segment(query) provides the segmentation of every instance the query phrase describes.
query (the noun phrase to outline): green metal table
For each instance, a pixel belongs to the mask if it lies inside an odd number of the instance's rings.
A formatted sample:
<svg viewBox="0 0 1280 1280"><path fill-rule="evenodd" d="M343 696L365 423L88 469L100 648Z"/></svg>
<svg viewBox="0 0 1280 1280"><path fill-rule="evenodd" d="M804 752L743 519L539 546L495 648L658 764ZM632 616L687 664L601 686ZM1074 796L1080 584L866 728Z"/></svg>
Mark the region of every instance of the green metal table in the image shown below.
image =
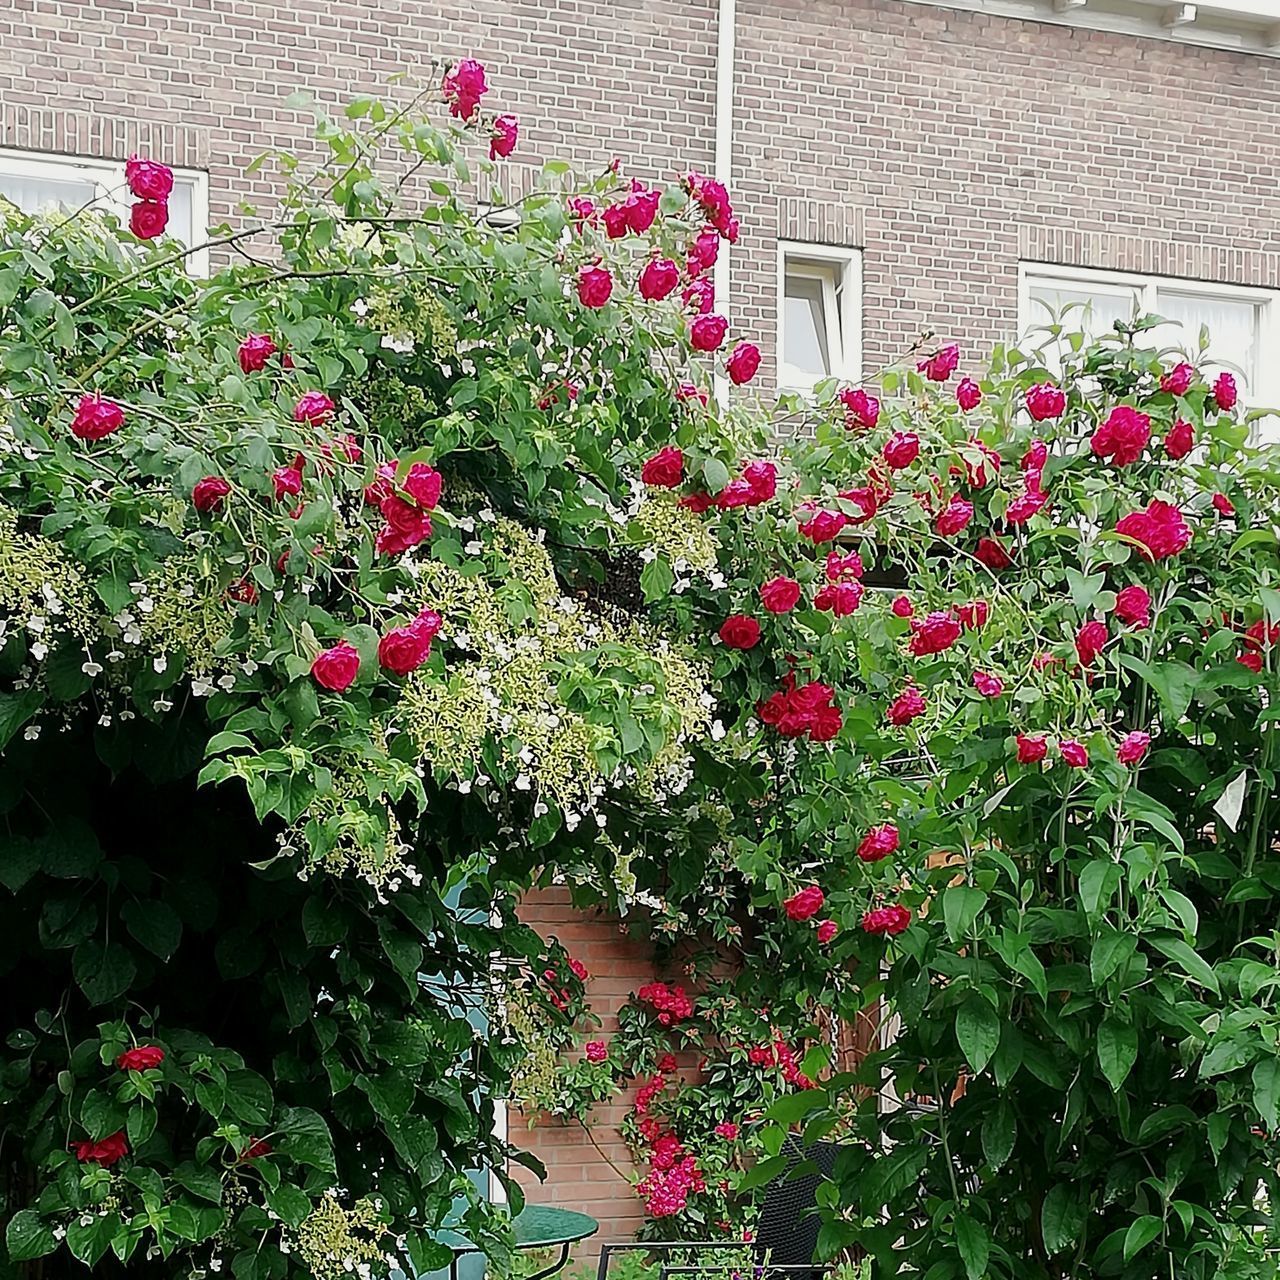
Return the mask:
<svg viewBox="0 0 1280 1280"><path fill-rule="evenodd" d="M600 1225L594 1218L579 1212L547 1206L527 1205L512 1221L516 1247L522 1250L559 1248L559 1255L553 1263L530 1276L525 1280L543 1280L558 1273L567 1263L571 1245L596 1233ZM465 1255L482 1252L473 1242L459 1232L445 1229L435 1233L435 1239L450 1248L454 1254L449 1267L451 1280L457 1280L459 1259Z"/></svg>

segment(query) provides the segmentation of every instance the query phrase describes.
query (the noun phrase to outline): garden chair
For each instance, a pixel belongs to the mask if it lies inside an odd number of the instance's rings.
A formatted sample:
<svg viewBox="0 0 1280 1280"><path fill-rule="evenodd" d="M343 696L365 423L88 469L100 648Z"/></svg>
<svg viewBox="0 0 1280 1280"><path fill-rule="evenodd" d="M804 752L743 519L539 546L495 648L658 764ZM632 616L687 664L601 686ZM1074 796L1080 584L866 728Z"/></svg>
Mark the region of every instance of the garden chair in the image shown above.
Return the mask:
<svg viewBox="0 0 1280 1280"><path fill-rule="evenodd" d="M611 1257L624 1252L647 1252L655 1255L660 1267L659 1280L712 1280L728 1271L739 1280L817 1280L833 1269L834 1263L814 1263L820 1225L817 1209L817 1189L823 1177L832 1174L838 1144L820 1141L804 1147L795 1139L789 1137L783 1151L789 1157L786 1170L768 1185L752 1243L737 1241L639 1241L602 1244L596 1280L607 1280ZM750 1260L742 1264L727 1260L685 1261L685 1256L694 1257L704 1252L733 1253ZM792 1171L803 1162L812 1162L818 1169L792 1176Z"/></svg>

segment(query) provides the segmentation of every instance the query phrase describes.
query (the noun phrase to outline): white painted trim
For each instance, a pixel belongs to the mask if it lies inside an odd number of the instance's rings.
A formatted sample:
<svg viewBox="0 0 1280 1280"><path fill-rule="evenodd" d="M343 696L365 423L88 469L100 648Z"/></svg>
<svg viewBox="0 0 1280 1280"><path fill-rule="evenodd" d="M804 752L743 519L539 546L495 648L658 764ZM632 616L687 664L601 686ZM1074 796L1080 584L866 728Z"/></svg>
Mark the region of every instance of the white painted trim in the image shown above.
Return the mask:
<svg viewBox="0 0 1280 1280"><path fill-rule="evenodd" d="M808 394L812 387L785 385L781 380L785 314L785 287L789 261L793 264L791 273L803 276L816 276L824 280L824 304L834 306L835 276L840 274L843 287L838 325L839 350L833 344L835 326L828 324L828 337L832 358L832 376L848 381L858 381L862 375L862 299L863 295L862 252L859 248L779 240L776 264L776 363L779 390Z"/></svg>
<svg viewBox="0 0 1280 1280"><path fill-rule="evenodd" d="M1042 0L906 0L913 4L983 13L1005 18L1102 31L1148 39L1270 57L1280 56L1280 0L1230 0L1224 3L1173 4L1168 0ZM1190 9L1195 9L1194 17L1187 20ZM1169 23L1170 16L1184 20Z"/></svg>
<svg viewBox="0 0 1280 1280"><path fill-rule="evenodd" d="M0 170L14 175L50 180L78 180L94 183L99 200L124 223L128 223L130 202L125 185L123 162L98 158L7 148L0 148ZM173 167L175 184L180 183L190 188L192 219L191 235L195 243L206 241L209 218L209 175L203 170ZM209 273L208 250L201 250L185 260L192 275L203 276Z"/></svg>
<svg viewBox="0 0 1280 1280"><path fill-rule="evenodd" d="M732 199L732 151L733 137L734 77L736 50L736 0L719 0L717 18L717 39L715 113L714 177L728 189ZM712 274L717 313L729 316L731 244L722 240ZM715 379L715 394L718 402L726 404L729 396L729 383L722 373L717 372Z"/></svg>

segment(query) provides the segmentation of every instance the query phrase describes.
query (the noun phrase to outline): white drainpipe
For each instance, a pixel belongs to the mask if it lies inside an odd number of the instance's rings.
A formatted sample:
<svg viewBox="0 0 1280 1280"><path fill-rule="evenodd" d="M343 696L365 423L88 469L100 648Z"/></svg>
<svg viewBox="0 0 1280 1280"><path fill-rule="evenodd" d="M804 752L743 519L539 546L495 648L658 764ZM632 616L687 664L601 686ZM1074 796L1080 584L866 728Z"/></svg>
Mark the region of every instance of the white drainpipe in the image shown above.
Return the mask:
<svg viewBox="0 0 1280 1280"><path fill-rule="evenodd" d="M718 38L716 73L714 177L728 188L732 197L732 163L734 72L736 36L736 0L719 0L717 27ZM729 317L728 300L730 281L729 259L731 250L727 241L722 241L713 274L717 312ZM717 399L724 403L728 396L728 382L723 376L717 375L716 382Z"/></svg>

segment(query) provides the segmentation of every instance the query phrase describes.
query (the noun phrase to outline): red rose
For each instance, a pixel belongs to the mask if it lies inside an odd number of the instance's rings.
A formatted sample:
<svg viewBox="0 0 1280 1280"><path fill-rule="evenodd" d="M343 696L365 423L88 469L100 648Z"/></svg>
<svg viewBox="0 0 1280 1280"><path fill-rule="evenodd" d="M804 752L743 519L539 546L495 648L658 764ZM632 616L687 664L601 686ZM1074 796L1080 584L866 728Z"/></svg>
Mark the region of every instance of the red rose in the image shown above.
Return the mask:
<svg viewBox="0 0 1280 1280"><path fill-rule="evenodd" d="M149 240L158 237L165 231L169 216L168 204L163 201L141 200L132 205L130 213L130 230L138 239Z"/></svg>
<svg viewBox="0 0 1280 1280"><path fill-rule="evenodd" d="M374 481L365 487L363 494L365 503L379 507L387 498L392 497L396 478L397 466L396 462L383 462L376 470Z"/></svg>
<svg viewBox="0 0 1280 1280"><path fill-rule="evenodd" d="M1033 489L1025 492L1012 502L1007 509L1005 517L1008 523L1014 525L1023 524L1044 507L1048 499L1048 495L1040 489Z"/></svg>
<svg viewBox="0 0 1280 1280"><path fill-rule="evenodd" d="M293 415L295 422L319 425L324 422L334 409L333 401L321 391L308 391L301 396L295 405Z"/></svg>
<svg viewBox="0 0 1280 1280"><path fill-rule="evenodd" d="M231 486L223 477L207 476L201 479L193 486L192 495L193 504L199 512L212 512L221 507L225 498L231 490Z"/></svg>
<svg viewBox="0 0 1280 1280"><path fill-rule="evenodd" d="M674 262L666 258L650 260L639 274L639 290L643 298L650 301L659 301L665 299L672 293L679 283L679 270Z"/></svg>
<svg viewBox="0 0 1280 1280"><path fill-rule="evenodd" d="M108 1167L119 1161L129 1151L124 1131L119 1131L99 1141L84 1141L71 1144L71 1148L81 1163L95 1163L103 1167Z"/></svg>
<svg viewBox="0 0 1280 1280"><path fill-rule="evenodd" d="M377 651L377 656L380 666L398 676L405 676L420 667L430 655L431 637L423 628L410 624L390 629L380 640Z"/></svg>
<svg viewBox="0 0 1280 1280"><path fill-rule="evenodd" d="M959 348L955 345L949 345L942 348L926 360L919 363L917 367L918 372L924 373L930 380L941 382L946 381L959 365Z"/></svg>
<svg viewBox="0 0 1280 1280"><path fill-rule="evenodd" d="M822 910L825 900L824 894L821 888L815 885L810 885L799 891L784 901L784 908L789 919L798 922L806 921L816 915Z"/></svg>
<svg viewBox="0 0 1280 1280"><path fill-rule="evenodd" d="M750 1048L748 1052L748 1059L753 1066L771 1067L775 1064L774 1051L769 1045L757 1045Z"/></svg>
<svg viewBox="0 0 1280 1280"><path fill-rule="evenodd" d="M1215 381L1212 388L1213 396L1218 408L1224 411L1228 411L1236 405L1238 398L1238 391L1234 377L1228 372L1223 371Z"/></svg>
<svg viewBox="0 0 1280 1280"><path fill-rule="evenodd" d="M966 377L958 385L956 389L956 402L962 410L967 412L976 407L982 401L982 393L980 387L973 379Z"/></svg>
<svg viewBox="0 0 1280 1280"><path fill-rule="evenodd" d="M610 271L600 266L583 266L579 272L577 282L577 291L580 302L587 308L598 309L606 305L612 293L613 283Z"/></svg>
<svg viewBox="0 0 1280 1280"><path fill-rule="evenodd" d="M684 473L684 456L680 448L668 445L662 448L643 464L641 475L643 482L656 487L671 488L678 486L682 482Z"/></svg>
<svg viewBox="0 0 1280 1280"><path fill-rule="evenodd" d="M713 267L718 257L720 236L712 229L703 232L696 237L688 252L688 269L691 275L696 275Z"/></svg>
<svg viewBox="0 0 1280 1280"><path fill-rule="evenodd" d="M1186 456L1191 450L1194 444L1194 433L1192 425L1189 421L1177 419L1164 438L1164 448L1168 457L1174 460L1178 460Z"/></svg>
<svg viewBox="0 0 1280 1280"><path fill-rule="evenodd" d="M971 438L966 444L967 453L962 454L965 480L971 487L982 488L997 476L1002 466L1002 460L1000 454L976 438ZM952 467L952 474L957 474L957 469Z"/></svg>
<svg viewBox="0 0 1280 1280"><path fill-rule="evenodd" d="M1117 749L1117 760L1124 764L1135 764L1141 761L1148 749L1150 742L1150 735L1142 731L1131 731L1124 738Z"/></svg>
<svg viewBox="0 0 1280 1280"><path fill-rule="evenodd" d="M759 641L761 632L759 621L746 615L738 614L727 618L719 630L720 638L727 647L742 650L752 649Z"/></svg>
<svg viewBox="0 0 1280 1280"><path fill-rule="evenodd" d="M1195 375L1194 367L1190 363L1182 362L1161 376L1159 383L1161 390L1176 396L1184 396L1190 387Z"/></svg>
<svg viewBox="0 0 1280 1280"><path fill-rule="evenodd" d="M251 605L256 604L259 598L259 592L250 578L246 575L229 585L227 589L227 595L232 601ZM287 562L287 553L284 558Z"/></svg>
<svg viewBox="0 0 1280 1280"><path fill-rule="evenodd" d="M1027 390L1025 397L1026 408L1031 418L1036 421L1045 421L1059 417L1065 410L1066 402L1065 393L1055 385L1048 383L1034 385Z"/></svg>
<svg viewBox="0 0 1280 1280"><path fill-rule="evenodd" d="M972 503L958 497L951 497L947 507L936 517L935 530L940 537L954 536L965 529L974 515L974 507Z"/></svg>
<svg viewBox="0 0 1280 1280"><path fill-rule="evenodd" d="M1122 622L1144 629L1150 625L1150 596L1146 589L1136 584L1121 589L1116 595L1115 612Z"/></svg>
<svg viewBox="0 0 1280 1280"><path fill-rule="evenodd" d="M839 927L836 921L828 919L818 923L816 930L816 937L819 944L824 946L830 943L839 932Z"/></svg>
<svg viewBox="0 0 1280 1280"><path fill-rule="evenodd" d="M432 535L432 526L428 515L422 508L395 495L383 499L379 507L386 524L377 536L376 547L380 554L398 554L420 543Z"/></svg>
<svg viewBox="0 0 1280 1280"><path fill-rule="evenodd" d="M699 315L693 322L690 329L690 341L695 350L706 352L717 350L722 344L727 334L728 322L723 316L713 313Z"/></svg>
<svg viewBox="0 0 1280 1280"><path fill-rule="evenodd" d="M840 391L838 398L846 410L845 429L861 428L868 430L873 429L877 424L880 411L880 403L875 397L871 396L863 389L846 389Z"/></svg>
<svg viewBox="0 0 1280 1280"><path fill-rule="evenodd" d="M750 462L743 470L742 479L750 486L753 496L752 505L758 505L773 499L777 489L777 469L773 463L761 460Z"/></svg>
<svg viewBox="0 0 1280 1280"><path fill-rule="evenodd" d="M1236 661L1240 664L1256 674L1260 673L1264 664L1263 656L1260 652L1244 651L1238 655Z"/></svg>
<svg viewBox="0 0 1280 1280"><path fill-rule="evenodd" d="M239 1155L239 1160L245 1160L263 1158L273 1152L273 1146L268 1140L251 1137L248 1144Z"/></svg>
<svg viewBox="0 0 1280 1280"><path fill-rule="evenodd" d="M697 514L703 514L716 505L715 500L710 494L703 492L697 492L680 498L677 505L682 508L687 509Z"/></svg>
<svg viewBox="0 0 1280 1280"><path fill-rule="evenodd" d="M945 651L952 646L961 634L961 624L952 612L934 611L922 621L913 621L909 651L914 656L926 656Z"/></svg>
<svg viewBox="0 0 1280 1280"><path fill-rule="evenodd" d="M963 628L970 630L978 630L985 626L989 618L990 608L987 600L975 600L956 607L955 612Z"/></svg>
<svg viewBox="0 0 1280 1280"><path fill-rule="evenodd" d="M997 677L979 670L973 673L972 682L974 686L981 695L990 699L1000 698L1004 690L1003 682Z"/></svg>
<svg viewBox="0 0 1280 1280"><path fill-rule="evenodd" d="M346 691L355 680L359 670L360 660L358 651L346 641L342 641L330 648L322 651L312 660L311 673L316 682L324 688L339 693Z"/></svg>
<svg viewBox="0 0 1280 1280"><path fill-rule="evenodd" d="M483 64L473 59L467 58L459 61L445 76L442 83L443 94L450 107L450 114L458 119L467 120L475 113L481 98L488 90Z"/></svg>
<svg viewBox="0 0 1280 1280"><path fill-rule="evenodd" d="M173 190L174 178L172 170L166 165L133 155L127 160L125 166L125 179L131 193L139 200L166 201Z"/></svg>
<svg viewBox="0 0 1280 1280"><path fill-rule="evenodd" d="M1150 441L1151 433L1149 416L1126 405L1119 405L1112 409L1107 419L1095 430L1090 442L1092 452L1099 457L1109 457L1116 466L1125 466L1137 461Z"/></svg>
<svg viewBox="0 0 1280 1280"><path fill-rule="evenodd" d="M1090 666L1102 651L1108 640L1107 628L1104 622L1094 620L1082 625L1075 638L1075 646L1081 666Z"/></svg>
<svg viewBox="0 0 1280 1280"><path fill-rule="evenodd" d="M618 239L624 237L630 229L627 211L624 203L620 202L604 208L603 220L607 237L611 239Z"/></svg>
<svg viewBox="0 0 1280 1280"><path fill-rule="evenodd" d="M883 446L883 457L890 468L894 470L902 469L910 465L918 457L920 449L919 437L915 433L907 432L895 432Z"/></svg>
<svg viewBox="0 0 1280 1280"><path fill-rule="evenodd" d="M830 612L837 617L845 617L851 615L860 605L863 595L863 587L858 581L829 583L820 589L814 599L814 604L817 609Z"/></svg>
<svg viewBox="0 0 1280 1280"><path fill-rule="evenodd" d="M1080 768L1087 767L1089 760L1086 748L1076 740L1070 739L1064 739L1059 742L1059 751L1062 759L1069 767Z"/></svg>
<svg viewBox="0 0 1280 1280"><path fill-rule="evenodd" d="M715 1135L727 1141L735 1141L739 1134L739 1126L731 1122L723 1122L716 1125L714 1131Z"/></svg>
<svg viewBox="0 0 1280 1280"><path fill-rule="evenodd" d="M863 862L875 862L883 859L896 851L899 847L900 840L898 828L892 822L871 827L857 847L857 855Z"/></svg>
<svg viewBox="0 0 1280 1280"><path fill-rule="evenodd" d="M926 706L924 698L913 686L908 686L894 700L887 709L886 717L889 723L895 726L904 726L925 712Z"/></svg>
<svg viewBox="0 0 1280 1280"><path fill-rule="evenodd" d="M433 510L438 503L441 495L443 480L442 474L426 463L416 462L410 468L400 487L408 494L424 509Z"/></svg>
<svg viewBox="0 0 1280 1280"><path fill-rule="evenodd" d="M647 190L637 184L623 205L627 223L631 231L637 234L643 234L651 227L656 217L662 192L656 189Z"/></svg>
<svg viewBox="0 0 1280 1280"><path fill-rule="evenodd" d="M115 432L124 423L124 412L119 405L96 394L82 396L77 406L70 428L73 434L78 438L90 441L97 441Z"/></svg>
<svg viewBox="0 0 1280 1280"><path fill-rule="evenodd" d="M271 335L250 333L240 343L237 354L240 366L245 374L261 370L265 367L268 359L278 350Z"/></svg>
<svg viewBox="0 0 1280 1280"><path fill-rule="evenodd" d="M274 494L277 501L300 494L303 483L303 470L306 460L299 453L291 464L276 469L272 474Z"/></svg>
<svg viewBox="0 0 1280 1280"><path fill-rule="evenodd" d="M567 961L570 971L579 981L584 982L588 979L589 973L582 961L577 958L570 956ZM676 990L682 990L680 987Z"/></svg>
<svg viewBox="0 0 1280 1280"><path fill-rule="evenodd" d="M862 918L861 926L864 932L874 935L893 936L901 934L910 926L912 918L911 912L899 903L867 911Z"/></svg>
<svg viewBox="0 0 1280 1280"><path fill-rule="evenodd" d="M764 583L760 589L761 600L765 609L773 614L783 614L793 609L799 600L801 593L800 583L788 577L778 576Z"/></svg>
<svg viewBox="0 0 1280 1280"><path fill-rule="evenodd" d="M798 526L798 533L817 544L833 540L849 523L848 518L842 512L825 509L815 509L811 504L805 503L797 510L797 514L808 517Z"/></svg>
<svg viewBox="0 0 1280 1280"><path fill-rule="evenodd" d="M597 1064L606 1061L608 1054L608 1048L604 1041L596 1040L585 1043L585 1057L588 1062Z"/></svg>
<svg viewBox="0 0 1280 1280"><path fill-rule="evenodd" d="M514 149L518 140L518 121L514 115L504 114L495 118L493 125L493 134L490 140L489 155L491 160L508 157Z"/></svg>
<svg viewBox="0 0 1280 1280"><path fill-rule="evenodd" d="M825 575L829 582L847 581L851 579L859 579L863 576L864 568L861 558L857 552L842 553L833 549L828 552L825 563Z"/></svg>
<svg viewBox="0 0 1280 1280"><path fill-rule="evenodd" d="M666 1053L657 1060L656 1069L660 1074L670 1074L675 1072L678 1068L678 1063L676 1057L670 1053Z"/></svg>
<svg viewBox="0 0 1280 1280"><path fill-rule="evenodd" d="M1122 518L1116 525L1116 532L1137 542L1143 558L1154 561L1165 559L1182 552L1189 543L1191 535L1180 510L1160 500L1153 500L1144 511L1134 512Z"/></svg>
<svg viewBox="0 0 1280 1280"><path fill-rule="evenodd" d="M748 342L739 342L732 350L726 361L726 371L730 381L737 385L745 384L755 376L761 361L759 349L755 344Z"/></svg>
<svg viewBox="0 0 1280 1280"><path fill-rule="evenodd" d="M716 506L722 510L726 510L743 507L757 505L755 491L749 482L742 478L736 478L728 483L714 499Z"/></svg>
<svg viewBox="0 0 1280 1280"><path fill-rule="evenodd" d="M1233 518L1236 513L1233 503L1222 492L1215 492L1211 499L1211 505L1218 514L1225 518Z"/></svg>
<svg viewBox="0 0 1280 1280"><path fill-rule="evenodd" d="M975 557L988 568L994 571L999 571L1009 567L1013 561L997 538L983 537L979 541L975 549Z"/></svg>
<svg viewBox="0 0 1280 1280"><path fill-rule="evenodd" d="M1017 759L1019 763L1028 764L1039 762L1045 758L1047 751L1047 743L1044 735L1027 735L1019 733L1016 738Z"/></svg>
<svg viewBox="0 0 1280 1280"><path fill-rule="evenodd" d="M715 297L713 280L708 276L694 279L682 290L682 301L686 309L697 315L704 316L713 311Z"/></svg>
<svg viewBox="0 0 1280 1280"><path fill-rule="evenodd" d="M166 1055L164 1050L158 1046L148 1045L126 1050L117 1057L116 1064L121 1070L133 1070L142 1071L158 1067L164 1060Z"/></svg>
<svg viewBox="0 0 1280 1280"><path fill-rule="evenodd" d="M914 606L908 597L904 595L899 595L892 601L891 610L895 616L902 618L910 618L914 616Z"/></svg>
<svg viewBox="0 0 1280 1280"><path fill-rule="evenodd" d="M675 393L676 399L682 402L697 401L706 407L708 403L707 393L692 383L685 381L678 385Z"/></svg>

